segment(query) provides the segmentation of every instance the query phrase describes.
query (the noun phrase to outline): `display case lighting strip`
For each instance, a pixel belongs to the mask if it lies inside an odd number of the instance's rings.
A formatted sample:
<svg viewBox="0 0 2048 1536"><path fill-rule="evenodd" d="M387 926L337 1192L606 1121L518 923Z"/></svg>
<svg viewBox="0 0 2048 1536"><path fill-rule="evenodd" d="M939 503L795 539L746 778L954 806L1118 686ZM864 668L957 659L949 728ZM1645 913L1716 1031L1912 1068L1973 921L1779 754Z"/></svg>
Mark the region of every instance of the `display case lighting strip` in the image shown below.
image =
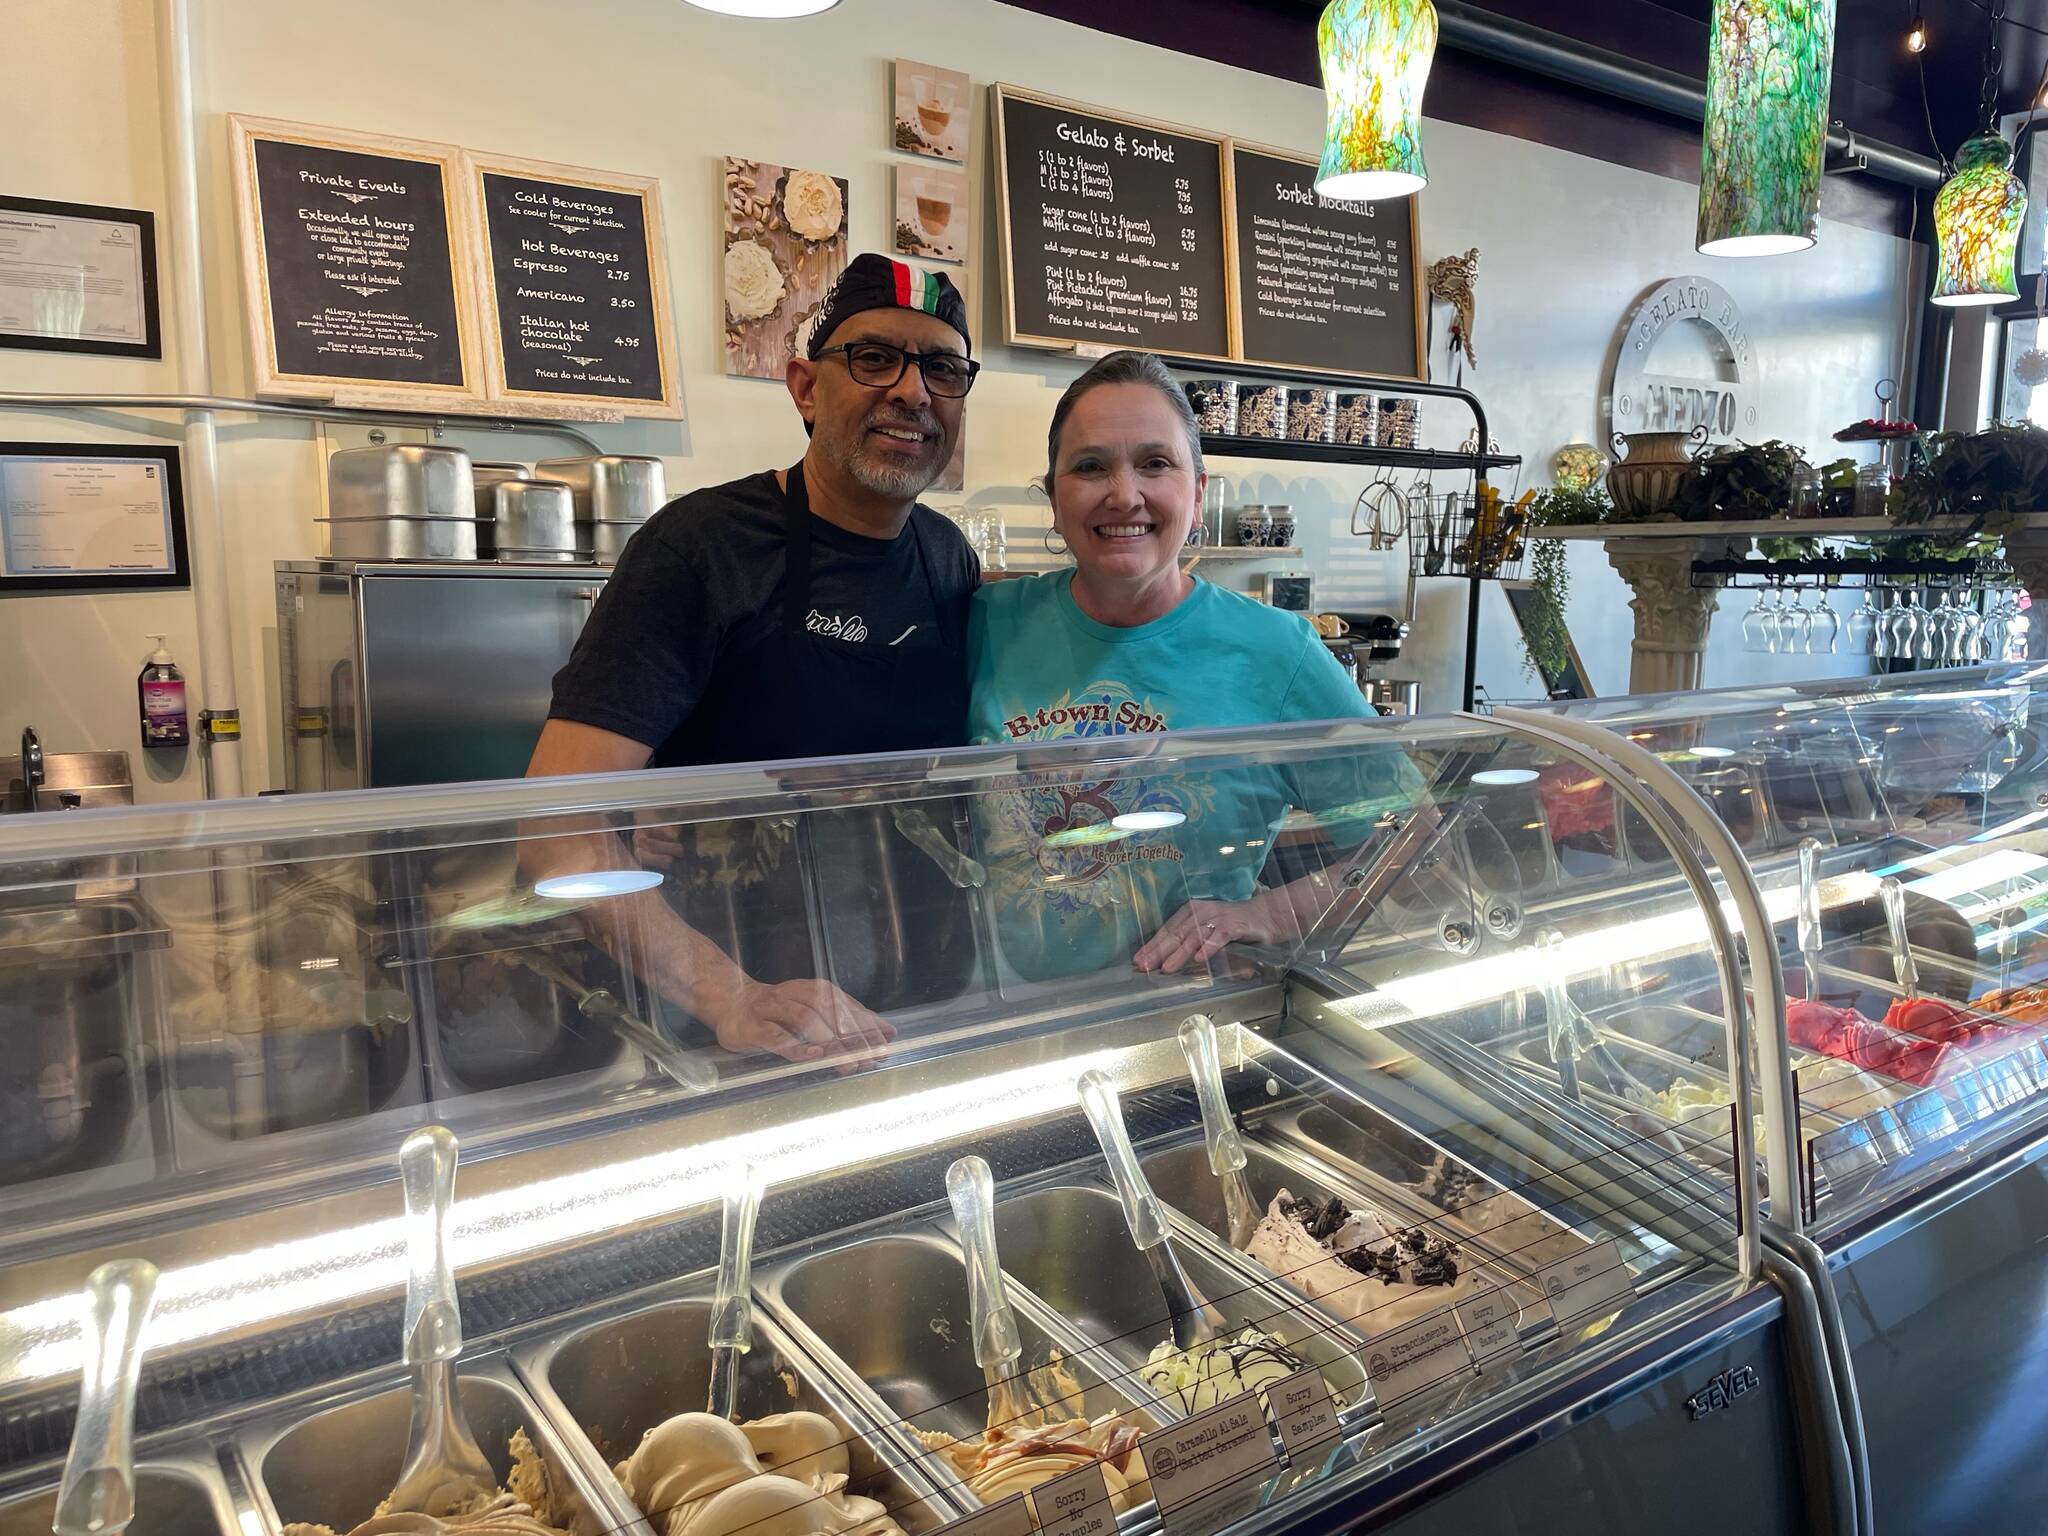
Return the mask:
<svg viewBox="0 0 2048 1536"><path fill-rule="evenodd" d="M1131 1092L1185 1071L1171 1037L1154 1045L1089 1051L833 1110L805 1119L457 1199L452 1248L458 1270L473 1272L532 1254L676 1216L721 1198L731 1168L750 1160L761 1168L771 1188L951 1142L981 1138L1007 1126L1064 1114L1076 1108L1075 1079L1090 1069L1102 1070ZM406 1273L403 1222L395 1209L390 1217L162 1270L147 1346L153 1356L213 1338L335 1310L403 1291ZM0 1381L26 1383L76 1374L82 1368L77 1292L66 1290L0 1313Z"/></svg>

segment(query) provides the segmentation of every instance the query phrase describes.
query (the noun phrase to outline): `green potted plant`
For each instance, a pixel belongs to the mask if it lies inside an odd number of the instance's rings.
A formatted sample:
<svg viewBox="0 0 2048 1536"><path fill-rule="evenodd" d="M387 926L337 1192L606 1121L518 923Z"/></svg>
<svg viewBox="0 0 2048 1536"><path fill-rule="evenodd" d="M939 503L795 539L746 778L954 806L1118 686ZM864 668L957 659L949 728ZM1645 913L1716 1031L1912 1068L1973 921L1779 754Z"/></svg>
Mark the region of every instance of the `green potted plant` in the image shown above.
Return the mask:
<svg viewBox="0 0 2048 1536"><path fill-rule="evenodd" d="M1540 681L1562 674L1569 659L1565 614L1569 596L1569 575L1566 542L1555 539L1534 538L1530 542L1529 572L1533 599L1523 625L1525 645L1524 674ZM1538 493L1531 505L1531 527L1596 525L1609 521L1614 508L1605 492L1597 486L1552 488Z"/></svg>

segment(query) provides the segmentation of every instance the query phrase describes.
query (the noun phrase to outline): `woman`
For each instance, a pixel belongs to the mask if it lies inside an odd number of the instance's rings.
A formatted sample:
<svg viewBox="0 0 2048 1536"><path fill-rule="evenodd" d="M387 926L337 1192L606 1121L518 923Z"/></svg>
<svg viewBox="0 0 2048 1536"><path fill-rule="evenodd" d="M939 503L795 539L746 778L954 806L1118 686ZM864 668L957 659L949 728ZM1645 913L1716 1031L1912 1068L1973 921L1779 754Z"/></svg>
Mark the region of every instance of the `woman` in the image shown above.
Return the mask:
<svg viewBox="0 0 2048 1536"><path fill-rule="evenodd" d="M1181 388L1158 357L1128 350L1101 359L1066 391L1052 417L1045 484L1056 530L1074 556L1073 570L982 586L969 629L970 740L1011 745L1189 729L1370 716L1370 708L1305 620L1189 575L1180 565L1207 486L1197 423ZM1329 761L1292 768L1239 767L1149 776L1126 767L1111 775L1061 770L1057 780L983 805L981 832L997 888L999 931L1006 959L1026 978L1067 974L1130 960L1143 970L1180 971L1237 938L1271 943L1293 934L1314 892L1260 891L1258 877L1288 808L1322 813L1331 842L1358 843L1390 796L1402 807L1414 776L1397 750L1360 756L1353 747Z"/></svg>

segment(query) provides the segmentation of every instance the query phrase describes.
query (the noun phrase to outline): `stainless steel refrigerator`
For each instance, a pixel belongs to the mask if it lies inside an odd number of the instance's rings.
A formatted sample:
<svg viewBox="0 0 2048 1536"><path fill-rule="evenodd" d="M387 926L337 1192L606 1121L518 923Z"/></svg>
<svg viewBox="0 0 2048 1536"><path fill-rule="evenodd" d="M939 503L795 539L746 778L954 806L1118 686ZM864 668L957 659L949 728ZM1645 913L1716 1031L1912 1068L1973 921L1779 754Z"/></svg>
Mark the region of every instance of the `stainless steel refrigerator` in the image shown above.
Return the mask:
<svg viewBox="0 0 2048 1536"><path fill-rule="evenodd" d="M610 570L606 566L386 563L317 560L276 564L279 666L286 789L301 792L508 778L522 775L547 711L553 674L565 663Z"/></svg>

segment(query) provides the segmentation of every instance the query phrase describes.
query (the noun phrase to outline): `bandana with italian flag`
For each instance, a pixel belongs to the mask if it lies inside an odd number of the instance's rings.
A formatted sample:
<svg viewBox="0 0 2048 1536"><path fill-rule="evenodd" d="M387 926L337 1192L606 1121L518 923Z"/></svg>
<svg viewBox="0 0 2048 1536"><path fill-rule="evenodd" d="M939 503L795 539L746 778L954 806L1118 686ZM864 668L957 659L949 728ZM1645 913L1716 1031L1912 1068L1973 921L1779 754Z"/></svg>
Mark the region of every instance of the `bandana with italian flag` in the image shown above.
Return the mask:
<svg viewBox="0 0 2048 1536"><path fill-rule="evenodd" d="M903 262L874 253L862 253L850 262L829 294L810 336L810 355L816 357L831 335L849 319L860 313L879 308L905 308L929 314L957 330L971 355L971 343L965 303L955 285L942 273L913 267Z"/></svg>

